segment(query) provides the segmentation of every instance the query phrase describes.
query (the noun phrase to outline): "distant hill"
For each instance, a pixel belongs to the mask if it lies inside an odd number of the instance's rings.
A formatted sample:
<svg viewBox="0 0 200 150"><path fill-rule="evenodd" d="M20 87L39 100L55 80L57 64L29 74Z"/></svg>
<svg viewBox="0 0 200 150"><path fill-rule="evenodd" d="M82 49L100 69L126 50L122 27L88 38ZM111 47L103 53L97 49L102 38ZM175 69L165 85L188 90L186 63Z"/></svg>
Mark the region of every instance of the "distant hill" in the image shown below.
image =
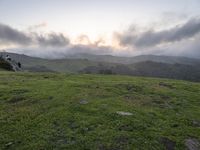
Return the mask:
<svg viewBox="0 0 200 150"><path fill-rule="evenodd" d="M13 59L22 63L22 65L23 69L28 71L43 72L57 72L72 73L76 73L85 68L89 66L97 66L100 64L111 66L116 65L106 62L102 62L94 61L83 58L72 59L68 58L64 59L45 59L33 57L28 56L19 54L11 53L3 53L3 55L7 55L7 54ZM44 68L44 70L40 70L43 68Z"/></svg>
<svg viewBox="0 0 200 150"><path fill-rule="evenodd" d="M148 55L143 55L132 57L121 57L109 55L96 55L84 53L79 53L81 54L68 55L63 59L58 59L56 60L65 61L74 59L77 60L86 60L94 62L104 62L109 63L126 64L130 64L147 61L159 62L163 63L176 64L176 63L180 64L184 64L193 65L200 64L200 59L190 58L185 57L167 56ZM25 63L31 65L31 62L42 62L51 61L54 59L45 59L27 56L22 54L8 53L2 53L5 54L3 55L8 54L15 59Z"/></svg>
<svg viewBox="0 0 200 150"><path fill-rule="evenodd" d="M184 64L193 65L200 64L200 59L189 58L185 57L168 56L164 56L148 55L143 55L132 57L120 57L109 55L101 55L83 54L76 54L74 55L66 56L66 58L71 59L87 59L92 61L107 62L112 63L127 64L131 64L141 62L149 61L165 63L174 64L178 63L179 64Z"/></svg>
<svg viewBox="0 0 200 150"><path fill-rule="evenodd" d="M145 55L133 57L118 57L107 55L97 55L83 54L79 54L68 56L64 59L45 59L27 56L18 54L10 53L4 53L4 55L8 54L14 59L22 63L23 69L28 71L35 72L52 72L75 73L85 73L108 74L120 74L124 75L145 76L158 77L178 79L188 80L195 81L200 81L200 59L195 59L183 57L159 56L149 55Z"/></svg>
<svg viewBox="0 0 200 150"><path fill-rule="evenodd" d="M101 66L90 66L81 71L82 73L97 74L111 74L130 75L137 76L156 77L166 78L177 79L195 81L200 81L200 67L191 65L177 64L173 64L161 63L149 61L144 61L146 62L141 62L129 65L120 65L112 66L112 67L100 65Z"/></svg>

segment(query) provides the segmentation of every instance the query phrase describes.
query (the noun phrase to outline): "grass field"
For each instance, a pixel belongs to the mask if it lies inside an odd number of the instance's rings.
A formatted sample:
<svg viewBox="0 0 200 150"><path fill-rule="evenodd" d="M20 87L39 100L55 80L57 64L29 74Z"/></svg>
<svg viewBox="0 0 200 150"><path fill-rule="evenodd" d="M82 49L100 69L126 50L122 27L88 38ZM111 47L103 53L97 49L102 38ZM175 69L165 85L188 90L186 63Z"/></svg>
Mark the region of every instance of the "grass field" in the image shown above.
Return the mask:
<svg viewBox="0 0 200 150"><path fill-rule="evenodd" d="M0 72L0 149L35 150L57 149L82 150L122 150L157 150L172 149L181 150L186 148L191 141L195 141L197 146L200 139L200 83L195 83L183 81L149 78L121 76L88 75L64 74L49 74L20 73Z"/></svg>

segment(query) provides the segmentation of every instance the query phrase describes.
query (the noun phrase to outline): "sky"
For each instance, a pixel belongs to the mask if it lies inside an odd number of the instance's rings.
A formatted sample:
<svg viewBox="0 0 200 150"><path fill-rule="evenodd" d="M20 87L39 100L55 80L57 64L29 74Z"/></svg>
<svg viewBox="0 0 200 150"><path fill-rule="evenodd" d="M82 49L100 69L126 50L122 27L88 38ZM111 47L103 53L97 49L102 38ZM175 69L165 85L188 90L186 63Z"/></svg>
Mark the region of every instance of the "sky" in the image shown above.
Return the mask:
<svg viewBox="0 0 200 150"><path fill-rule="evenodd" d="M45 57L60 57L64 54L75 53L84 53L105 54L129 56L147 54L184 56L200 58L200 45L198 41L200 40L200 0L111 0L0 0L0 50L4 50L38 56Z"/></svg>

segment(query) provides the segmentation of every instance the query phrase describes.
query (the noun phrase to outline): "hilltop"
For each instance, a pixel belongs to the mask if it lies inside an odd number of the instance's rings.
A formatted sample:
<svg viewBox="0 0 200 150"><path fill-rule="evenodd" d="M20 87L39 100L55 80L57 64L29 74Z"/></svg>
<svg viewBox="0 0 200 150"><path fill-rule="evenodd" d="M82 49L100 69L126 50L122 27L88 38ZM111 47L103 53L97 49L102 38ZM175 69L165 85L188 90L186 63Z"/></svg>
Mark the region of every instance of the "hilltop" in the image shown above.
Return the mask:
<svg viewBox="0 0 200 150"><path fill-rule="evenodd" d="M88 149L106 150L123 149L141 149L168 150L192 148L198 149L200 138L200 122L199 118L200 114L200 84L186 81L182 81L153 78L136 77L112 75L86 75L66 74L44 73L22 73L0 72L0 149L73 149L77 150Z"/></svg>

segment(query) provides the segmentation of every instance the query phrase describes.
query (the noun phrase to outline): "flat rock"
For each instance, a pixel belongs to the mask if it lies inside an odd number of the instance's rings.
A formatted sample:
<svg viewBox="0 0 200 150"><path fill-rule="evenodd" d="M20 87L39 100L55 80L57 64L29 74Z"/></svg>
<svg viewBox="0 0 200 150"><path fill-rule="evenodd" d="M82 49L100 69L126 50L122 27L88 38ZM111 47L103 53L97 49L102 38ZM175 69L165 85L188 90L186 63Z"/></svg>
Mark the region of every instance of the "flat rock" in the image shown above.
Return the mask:
<svg viewBox="0 0 200 150"><path fill-rule="evenodd" d="M116 112L118 115L127 116L132 116L133 114L129 112L118 111Z"/></svg>
<svg viewBox="0 0 200 150"><path fill-rule="evenodd" d="M4 146L8 147L12 145L13 143L14 142L10 142L8 143Z"/></svg>
<svg viewBox="0 0 200 150"><path fill-rule="evenodd" d="M86 100L83 99L79 101L79 103L84 105L90 103Z"/></svg>
<svg viewBox="0 0 200 150"><path fill-rule="evenodd" d="M200 150L200 143L197 139L191 138L187 139L185 141L185 146L186 146L188 150Z"/></svg>
<svg viewBox="0 0 200 150"><path fill-rule="evenodd" d="M192 123L194 127L200 127L200 121L193 120Z"/></svg>

